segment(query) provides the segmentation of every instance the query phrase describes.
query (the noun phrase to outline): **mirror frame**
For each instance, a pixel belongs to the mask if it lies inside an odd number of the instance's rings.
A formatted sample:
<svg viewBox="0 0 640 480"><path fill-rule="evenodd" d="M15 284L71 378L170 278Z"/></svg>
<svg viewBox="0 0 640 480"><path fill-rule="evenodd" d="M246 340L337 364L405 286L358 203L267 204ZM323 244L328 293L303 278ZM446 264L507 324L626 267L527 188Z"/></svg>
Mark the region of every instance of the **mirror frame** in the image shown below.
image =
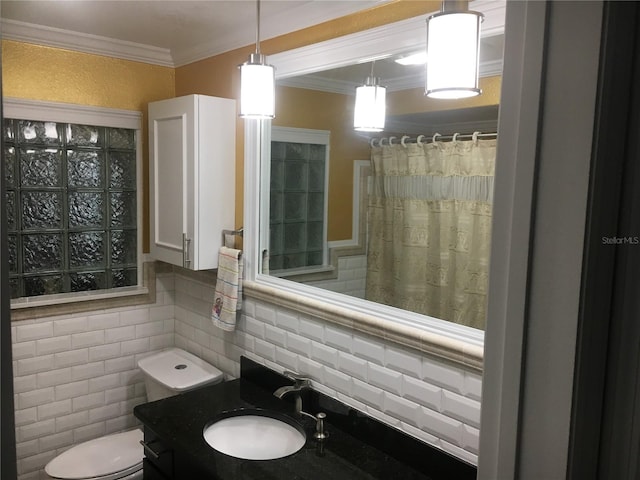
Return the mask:
<svg viewBox="0 0 640 480"><path fill-rule="evenodd" d="M244 232L245 270L245 293L254 298L270 302L389 341L418 350L477 371L482 371L484 343L484 332L476 329L434 318L280 278L260 274L259 267L261 260L260 246L268 243L268 235L260 221L260 190L265 187L264 162L263 153L269 151L271 140L271 120L245 120ZM268 59L276 68L276 79L295 76L390 56L407 50L423 48L425 40L425 15L272 55ZM485 13L482 36L498 35L504 32L505 3L477 0L473 7Z"/></svg>

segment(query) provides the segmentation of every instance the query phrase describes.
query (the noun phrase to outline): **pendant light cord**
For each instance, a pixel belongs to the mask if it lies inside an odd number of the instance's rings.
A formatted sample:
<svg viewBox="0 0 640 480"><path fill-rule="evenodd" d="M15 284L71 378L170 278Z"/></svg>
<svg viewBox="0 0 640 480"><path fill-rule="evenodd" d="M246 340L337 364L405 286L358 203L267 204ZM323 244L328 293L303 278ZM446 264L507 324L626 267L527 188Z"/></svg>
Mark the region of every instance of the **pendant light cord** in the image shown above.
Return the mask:
<svg viewBox="0 0 640 480"><path fill-rule="evenodd" d="M256 5L257 3L256 9L257 13L256 42L256 53L260 55L260 0L257 0Z"/></svg>

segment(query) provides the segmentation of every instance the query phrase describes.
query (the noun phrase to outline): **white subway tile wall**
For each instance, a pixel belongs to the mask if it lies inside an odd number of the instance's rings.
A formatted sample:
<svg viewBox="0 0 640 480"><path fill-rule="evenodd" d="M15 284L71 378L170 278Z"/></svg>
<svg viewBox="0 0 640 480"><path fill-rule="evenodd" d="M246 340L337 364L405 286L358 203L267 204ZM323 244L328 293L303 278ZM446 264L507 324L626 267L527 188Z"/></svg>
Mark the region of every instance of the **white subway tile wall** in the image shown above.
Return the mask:
<svg viewBox="0 0 640 480"><path fill-rule="evenodd" d="M240 356L244 355L277 371L293 370L310 377L314 388L358 409L379 420L471 463L477 463L481 382L480 375L364 334L357 333L269 303L246 298L235 332L223 332L212 325L210 314L214 290L212 286L179 273L157 275L156 303L149 306L117 309L12 323L19 480L46 479L42 468L52 458L74 444L135 426L132 408L146 399L142 376L136 361L152 352L173 346L185 349L219 368L228 377L240 376ZM358 261L350 258L349 266L357 270Z"/></svg>
<svg viewBox="0 0 640 480"><path fill-rule="evenodd" d="M156 303L151 305L105 310L79 314L13 322L12 327L13 344L16 434L19 480L48 479L43 471L44 465L58 454L75 444L106 434L134 427L137 423L132 412L134 406L146 401L143 379L137 367L137 358L174 345L174 274L170 273L156 276Z"/></svg>
<svg viewBox="0 0 640 480"><path fill-rule="evenodd" d="M337 269L338 275L336 279L318 281L316 282L309 282L310 285L319 287L328 290L349 295L359 298L365 298L366 276L366 268L367 262L366 255L355 255L353 256L344 256L339 258Z"/></svg>
<svg viewBox="0 0 640 480"><path fill-rule="evenodd" d="M313 379L313 388L367 413L377 419L471 463L477 464L481 379L479 374L395 345L388 345L380 339L316 320L309 316L266 302L245 298L235 333L223 332L213 326L209 318L212 299L211 290L202 295L205 285L177 273L175 297L175 341L177 346L198 355L214 364L229 376L236 377L240 374L240 356L244 355L275 370L294 370Z"/></svg>

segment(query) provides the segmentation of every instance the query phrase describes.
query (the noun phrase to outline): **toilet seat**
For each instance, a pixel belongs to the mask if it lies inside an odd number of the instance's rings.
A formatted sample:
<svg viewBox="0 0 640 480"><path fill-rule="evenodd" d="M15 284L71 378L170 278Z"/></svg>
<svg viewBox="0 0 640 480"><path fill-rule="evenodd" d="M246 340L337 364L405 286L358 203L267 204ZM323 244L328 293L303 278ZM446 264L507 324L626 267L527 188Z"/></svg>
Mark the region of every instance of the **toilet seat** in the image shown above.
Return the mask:
<svg viewBox="0 0 640 480"><path fill-rule="evenodd" d="M85 442L75 446L54 458L45 467L45 471L51 478L69 480L83 480L87 479L100 480L112 480L121 479L138 471L142 468L142 462L144 454L140 441L143 440L143 434L140 428L126 432L113 434Z"/></svg>

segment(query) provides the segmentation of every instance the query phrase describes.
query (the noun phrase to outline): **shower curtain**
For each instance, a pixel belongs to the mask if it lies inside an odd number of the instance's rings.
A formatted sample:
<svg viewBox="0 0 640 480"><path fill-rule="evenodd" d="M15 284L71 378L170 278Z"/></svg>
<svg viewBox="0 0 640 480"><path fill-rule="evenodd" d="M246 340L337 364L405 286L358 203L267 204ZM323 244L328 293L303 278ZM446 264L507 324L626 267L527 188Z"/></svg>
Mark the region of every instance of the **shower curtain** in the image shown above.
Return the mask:
<svg viewBox="0 0 640 480"><path fill-rule="evenodd" d="M494 168L496 140L477 140L372 146L372 187L369 197L366 299L480 329L485 327Z"/></svg>

